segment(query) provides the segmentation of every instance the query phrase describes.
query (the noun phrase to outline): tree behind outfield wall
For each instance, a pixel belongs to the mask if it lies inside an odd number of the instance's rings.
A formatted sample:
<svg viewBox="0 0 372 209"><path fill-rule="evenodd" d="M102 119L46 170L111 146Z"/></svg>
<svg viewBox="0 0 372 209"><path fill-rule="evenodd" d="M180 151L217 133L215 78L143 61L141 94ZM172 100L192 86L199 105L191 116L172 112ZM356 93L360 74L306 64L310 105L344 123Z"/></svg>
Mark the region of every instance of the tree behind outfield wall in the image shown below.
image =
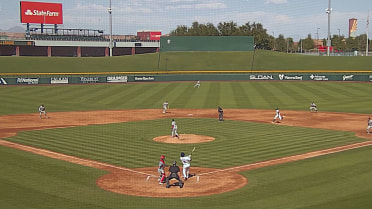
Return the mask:
<svg viewBox="0 0 372 209"><path fill-rule="evenodd" d="M215 27L212 23L202 24L196 21L192 23L191 27L188 28L187 26L183 25L178 26L176 29L170 32L170 36L254 36L257 48L264 49L273 49L273 38L267 34L267 30L263 26L262 24L253 22L254 23L249 22L239 27L234 21L226 22L221 22Z"/></svg>
<svg viewBox="0 0 372 209"><path fill-rule="evenodd" d="M315 45L313 40L310 33L309 35L308 33L308 37L307 38L302 40L302 46L303 50L307 50L314 49Z"/></svg>

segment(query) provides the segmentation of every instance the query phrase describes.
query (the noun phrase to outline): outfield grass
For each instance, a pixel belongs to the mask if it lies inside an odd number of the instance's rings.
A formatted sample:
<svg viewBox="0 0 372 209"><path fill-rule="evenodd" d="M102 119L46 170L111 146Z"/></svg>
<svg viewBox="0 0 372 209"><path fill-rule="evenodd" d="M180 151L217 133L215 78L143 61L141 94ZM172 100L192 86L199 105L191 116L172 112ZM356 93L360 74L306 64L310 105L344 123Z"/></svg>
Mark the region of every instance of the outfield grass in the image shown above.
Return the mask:
<svg viewBox="0 0 372 209"><path fill-rule="evenodd" d="M71 85L63 86L59 85L39 86L9 86L1 87L0 95L2 99L0 111L0 115L26 113L34 113L41 104L45 104L49 112L96 110L119 109L141 109L145 108L156 109L161 109L163 101L168 100L171 108L216 108L220 105L224 108L274 109L278 107L283 110L307 110L311 101L315 101L321 111L349 112L358 113L371 113L372 101L370 97L370 83L315 82L202 82L200 89L193 89L194 82L182 82L180 83L157 83L135 84L101 85Z"/></svg>
<svg viewBox="0 0 372 209"><path fill-rule="evenodd" d="M311 56L296 54L289 54L270 51L258 50L255 53L251 52L170 52L124 56L120 57L82 58L50 57L0 57L1 66L0 73L73 73L96 72L125 72L180 71L252 71L274 70L281 71L285 70L300 71L306 70L327 71L372 71L370 63L372 63L372 57L356 56L341 57Z"/></svg>

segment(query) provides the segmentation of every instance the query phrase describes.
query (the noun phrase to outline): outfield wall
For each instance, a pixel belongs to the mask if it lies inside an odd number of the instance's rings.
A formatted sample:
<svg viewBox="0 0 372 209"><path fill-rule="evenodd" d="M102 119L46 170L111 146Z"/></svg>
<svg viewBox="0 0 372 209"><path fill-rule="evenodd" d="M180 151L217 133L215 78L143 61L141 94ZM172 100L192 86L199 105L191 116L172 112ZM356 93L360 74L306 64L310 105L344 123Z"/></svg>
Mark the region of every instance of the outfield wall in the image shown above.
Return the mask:
<svg viewBox="0 0 372 209"><path fill-rule="evenodd" d="M254 51L254 36L164 36L160 38L160 52L173 51Z"/></svg>
<svg viewBox="0 0 372 209"><path fill-rule="evenodd" d="M81 74L34 74L36 73L14 75L4 74L0 75L0 85L26 85L49 84L82 84L105 83L111 83L160 82L185 81L254 81L320 81L324 82L329 81L338 81L342 82L349 81L372 82L372 72L339 73L287 73L235 73L222 73L218 74L212 73L191 73L187 74L159 72L157 73L119 73Z"/></svg>

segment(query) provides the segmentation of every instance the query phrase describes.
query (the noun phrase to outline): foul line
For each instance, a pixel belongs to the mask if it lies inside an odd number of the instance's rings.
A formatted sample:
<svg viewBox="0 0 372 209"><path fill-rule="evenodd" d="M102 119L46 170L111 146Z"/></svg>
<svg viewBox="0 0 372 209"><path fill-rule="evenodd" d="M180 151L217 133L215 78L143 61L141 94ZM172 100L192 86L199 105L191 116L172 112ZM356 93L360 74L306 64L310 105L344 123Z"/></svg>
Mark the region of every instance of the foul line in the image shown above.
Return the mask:
<svg viewBox="0 0 372 209"><path fill-rule="evenodd" d="M248 170L256 168L260 168L268 166L282 164L301 160L331 154L349 150L355 149L372 145L372 141L365 141L367 142L363 142L352 144L346 145L332 148L321 150L290 156L260 162L233 167L228 168L199 174L197 176L207 175L216 173L220 172L224 172L236 170L241 169Z"/></svg>
<svg viewBox="0 0 372 209"><path fill-rule="evenodd" d="M59 156L68 158L87 163L113 168L121 170L135 173L154 177L158 177L157 176L138 171L137 171L130 169L109 164L96 161L92 160L89 160L60 153L44 149L37 148L30 146L20 144L4 140L0 140L0 144L7 147L16 148L20 149L24 151L32 151L32 153L41 155L55 159L62 160L56 157ZM68 161L66 162L71 162L77 164L83 165L88 167L92 167L83 163ZM52 156L48 155L45 154L52 154ZM56 156L54 158L53 154L54 155Z"/></svg>

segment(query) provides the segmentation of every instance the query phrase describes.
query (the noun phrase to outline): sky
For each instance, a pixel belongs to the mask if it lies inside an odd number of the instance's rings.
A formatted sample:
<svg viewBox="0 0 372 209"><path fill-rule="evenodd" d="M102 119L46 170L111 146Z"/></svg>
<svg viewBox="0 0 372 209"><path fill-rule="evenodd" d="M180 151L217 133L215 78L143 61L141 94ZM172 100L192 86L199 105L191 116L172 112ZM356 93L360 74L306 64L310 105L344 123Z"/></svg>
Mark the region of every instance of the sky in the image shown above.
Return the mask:
<svg viewBox="0 0 372 209"><path fill-rule="evenodd" d="M218 23L234 21L238 26L248 23L261 23L269 35L276 37L281 34L285 37L291 37L296 40L306 38L309 34L314 38L322 39L327 37L328 31L328 16L326 12L330 0L111 0L113 35L135 35L137 31L150 30L160 31L164 34L168 34L182 24L190 28L192 23L196 21L203 24L212 23L217 27ZM109 18L108 9L110 0L38 0L40 2L63 3L63 24L59 28L77 28L103 30L105 34L109 34ZM331 34L348 36L348 19L353 18L358 19L358 26L357 35L366 34L367 30L367 20L369 12L372 20L372 0L331 0L331 26L330 30ZM6 30L15 26L27 27L20 23L20 0L0 0L0 30ZM369 26L369 34L371 34L372 25Z"/></svg>

